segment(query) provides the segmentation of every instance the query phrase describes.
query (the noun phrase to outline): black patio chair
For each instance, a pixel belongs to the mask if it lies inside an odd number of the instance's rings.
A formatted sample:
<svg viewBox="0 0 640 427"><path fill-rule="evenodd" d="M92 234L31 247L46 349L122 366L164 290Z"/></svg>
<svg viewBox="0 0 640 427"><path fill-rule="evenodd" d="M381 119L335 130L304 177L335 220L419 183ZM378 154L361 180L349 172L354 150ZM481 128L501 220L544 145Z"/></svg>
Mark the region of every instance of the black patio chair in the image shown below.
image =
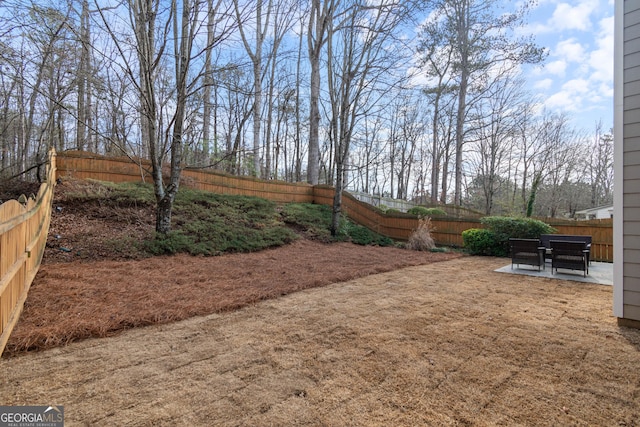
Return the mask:
<svg viewBox="0 0 640 427"><path fill-rule="evenodd" d="M511 261L512 261L512 270L515 263L518 267L521 264L537 266L539 271L540 270L545 268L545 247L541 245L540 241L537 239L526 239L510 238L509 240Z"/></svg>
<svg viewBox="0 0 640 427"><path fill-rule="evenodd" d="M558 268L575 270L582 270L584 278L588 274L589 256L589 251L586 242L564 241L550 240L552 267L552 274L557 271Z"/></svg>

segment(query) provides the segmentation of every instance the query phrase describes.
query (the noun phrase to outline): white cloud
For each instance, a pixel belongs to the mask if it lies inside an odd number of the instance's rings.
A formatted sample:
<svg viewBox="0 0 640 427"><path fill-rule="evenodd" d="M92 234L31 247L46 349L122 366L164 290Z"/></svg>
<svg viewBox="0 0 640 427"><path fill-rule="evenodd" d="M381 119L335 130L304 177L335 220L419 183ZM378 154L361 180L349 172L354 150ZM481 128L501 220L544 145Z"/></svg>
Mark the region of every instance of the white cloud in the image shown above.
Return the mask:
<svg viewBox="0 0 640 427"><path fill-rule="evenodd" d="M609 95L607 86L599 85L587 79L581 78L577 78L568 81L562 85L561 89L547 98L544 103L546 108L552 110L559 110L572 113L582 113L598 107Z"/></svg>
<svg viewBox="0 0 640 427"><path fill-rule="evenodd" d="M567 63L563 60L556 60L545 64L543 72L545 74L549 74L557 76L564 76L567 68Z"/></svg>
<svg viewBox="0 0 640 427"><path fill-rule="evenodd" d="M599 92L604 98L613 99L614 93L614 89L612 84L606 83L602 83L599 87Z"/></svg>
<svg viewBox="0 0 640 427"><path fill-rule="evenodd" d="M574 5L567 3L561 3L557 5L548 23L555 31L570 30L588 31L591 27L590 15L598 8L598 0L583 0Z"/></svg>
<svg viewBox="0 0 640 427"><path fill-rule="evenodd" d="M534 83L534 88L539 90L543 90L545 91L551 88L554 82L553 79L551 79L547 78L547 79L540 80Z"/></svg>
<svg viewBox="0 0 640 427"><path fill-rule="evenodd" d="M549 56L544 66L539 69L529 69L530 85L543 97L544 109L567 112L579 123L601 119L607 124L612 118L613 66L613 43L614 35L613 0L539 0L531 15L531 24L518 33L522 35L535 34L538 44L549 48Z"/></svg>
<svg viewBox="0 0 640 427"><path fill-rule="evenodd" d="M590 53L588 62L593 71L591 78L596 81L613 82L613 77L614 37L613 33L614 29L614 17L606 17L599 22L600 30L597 36L596 44L598 48Z"/></svg>
<svg viewBox="0 0 640 427"><path fill-rule="evenodd" d="M558 43L553 51L553 55L557 56L562 58L568 62L581 62L585 60L585 50L582 44L577 41L578 40L571 38L573 39L563 40Z"/></svg>
<svg viewBox="0 0 640 427"><path fill-rule="evenodd" d="M552 95L545 100L544 104L546 109L555 110L561 110L569 112L574 112L578 110L581 103L582 105L582 97L576 95L567 91L561 91Z"/></svg>
<svg viewBox="0 0 640 427"><path fill-rule="evenodd" d="M535 17L543 17L545 13L549 13L544 20L538 20L519 29L517 34L533 34L540 35L552 33L557 33L565 31L577 31L584 32L592 30L592 23L591 18L598 10L600 3L604 0L583 0L573 1L574 5L568 2L558 2L554 0L550 1L539 1L536 6L531 9ZM555 5L553 11L549 10Z"/></svg>
<svg viewBox="0 0 640 427"><path fill-rule="evenodd" d="M516 30L516 34L528 36L529 35L538 35L551 32L552 31L551 27L544 23L536 22L537 23L528 24L521 27Z"/></svg>
<svg viewBox="0 0 640 427"><path fill-rule="evenodd" d="M577 78L579 79L573 79L568 81L564 84L562 86L563 91L574 94L586 94L591 90L592 86L591 82L586 79Z"/></svg>

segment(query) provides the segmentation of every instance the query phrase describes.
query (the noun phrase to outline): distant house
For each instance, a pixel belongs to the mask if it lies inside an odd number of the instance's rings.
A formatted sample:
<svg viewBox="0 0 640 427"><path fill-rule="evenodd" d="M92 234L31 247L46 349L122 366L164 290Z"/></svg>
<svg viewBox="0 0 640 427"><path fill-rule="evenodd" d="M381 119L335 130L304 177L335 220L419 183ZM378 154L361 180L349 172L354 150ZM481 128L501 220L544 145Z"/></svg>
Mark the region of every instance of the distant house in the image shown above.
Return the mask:
<svg viewBox="0 0 640 427"><path fill-rule="evenodd" d="M613 204L608 205L587 209L575 212L576 219L590 220L597 219L608 219L613 218L613 212L614 208Z"/></svg>

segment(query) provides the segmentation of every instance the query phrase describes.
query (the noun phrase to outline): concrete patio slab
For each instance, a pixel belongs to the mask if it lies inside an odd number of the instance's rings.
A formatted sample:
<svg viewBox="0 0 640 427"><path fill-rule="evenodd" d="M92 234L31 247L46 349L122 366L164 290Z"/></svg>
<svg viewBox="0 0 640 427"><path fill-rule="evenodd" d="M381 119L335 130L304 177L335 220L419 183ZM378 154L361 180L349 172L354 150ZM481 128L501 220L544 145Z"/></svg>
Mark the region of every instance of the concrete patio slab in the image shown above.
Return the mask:
<svg viewBox="0 0 640 427"><path fill-rule="evenodd" d="M552 274L551 264L547 263L545 269L540 271L536 267L525 265L513 265L509 264L496 270L496 272L534 276L556 279L568 280L613 286L613 263L592 262L589 267L589 274L584 278L582 271L575 271L563 269L559 269Z"/></svg>

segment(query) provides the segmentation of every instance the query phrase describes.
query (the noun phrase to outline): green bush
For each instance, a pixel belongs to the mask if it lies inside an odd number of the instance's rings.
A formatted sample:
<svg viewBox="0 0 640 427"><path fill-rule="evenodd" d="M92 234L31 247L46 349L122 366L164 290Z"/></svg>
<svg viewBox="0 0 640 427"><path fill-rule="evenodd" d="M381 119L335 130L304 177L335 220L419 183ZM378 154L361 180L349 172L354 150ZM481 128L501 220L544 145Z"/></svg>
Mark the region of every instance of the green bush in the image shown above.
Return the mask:
<svg viewBox="0 0 640 427"><path fill-rule="evenodd" d="M499 239L506 235L508 241L508 237L523 238L538 238L542 234L553 234L556 230L544 222L530 218L517 218L509 217L494 216L481 218L481 223L485 224L486 226L497 234Z"/></svg>
<svg viewBox="0 0 640 427"><path fill-rule="evenodd" d="M553 234L556 230L547 224L541 221L529 218L520 218L494 216L482 218L481 221L486 227L494 233L496 241L496 247L494 251L496 256L508 256L509 252L509 238L522 238L535 239L539 238L541 234Z"/></svg>
<svg viewBox="0 0 640 427"><path fill-rule="evenodd" d="M415 206L408 210L407 213L413 215L420 217L424 217L429 216L428 213L428 208L421 206Z"/></svg>
<svg viewBox="0 0 640 427"><path fill-rule="evenodd" d="M439 208L428 208L428 212L427 215L432 217L435 216L447 216L447 212Z"/></svg>
<svg viewBox="0 0 640 427"><path fill-rule="evenodd" d="M415 215L422 218L426 217L441 216L446 216L446 212L439 208L427 208L423 206L415 206L407 211L408 214Z"/></svg>
<svg viewBox="0 0 640 427"><path fill-rule="evenodd" d="M469 229L462 232L462 236L465 248L467 252L473 255L482 255L495 256L496 254L496 249L500 248L497 243L496 236L494 232L488 229L479 229Z"/></svg>
<svg viewBox="0 0 640 427"><path fill-rule="evenodd" d="M477 255L508 256L509 252L509 238L539 238L541 234L551 234L555 232L554 228L541 221L529 218L524 218L502 217L494 216L482 218L481 223L485 225L487 229L470 229L462 233L464 244L468 252Z"/></svg>
<svg viewBox="0 0 640 427"><path fill-rule="evenodd" d="M143 246L146 251L154 255L175 254L181 252L189 252L189 249L192 245L191 238L180 231L171 231L165 235L156 233L154 239L143 242Z"/></svg>

